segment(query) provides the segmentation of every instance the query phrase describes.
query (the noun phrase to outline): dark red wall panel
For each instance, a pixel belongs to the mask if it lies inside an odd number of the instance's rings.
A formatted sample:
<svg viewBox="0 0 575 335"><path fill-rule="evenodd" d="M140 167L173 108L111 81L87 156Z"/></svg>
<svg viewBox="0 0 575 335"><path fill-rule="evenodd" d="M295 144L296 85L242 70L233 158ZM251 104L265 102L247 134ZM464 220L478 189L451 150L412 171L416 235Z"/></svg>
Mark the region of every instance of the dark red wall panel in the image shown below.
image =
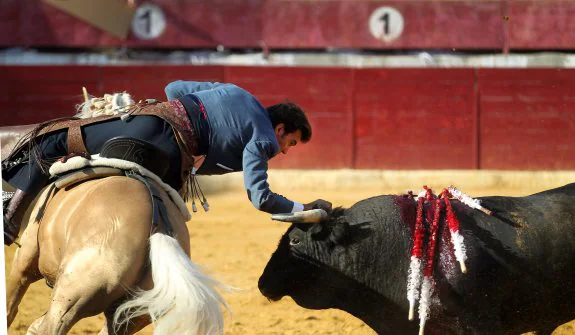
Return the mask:
<svg viewBox="0 0 575 335"><path fill-rule="evenodd" d="M513 49L573 49L575 46L575 14L575 2L571 1L539 1L530 0L526 1L508 1L509 11L509 35L510 47Z"/></svg>
<svg viewBox="0 0 575 335"><path fill-rule="evenodd" d="M265 2L264 17L264 40L271 48L310 48L325 47L393 49L410 48L477 48L500 49L503 45L500 1L484 1L480 2L468 1L354 1L302 1L298 0L276 1ZM381 6L391 6L400 12L403 17L404 27L402 34L391 42L384 42L372 35L369 26L370 15Z"/></svg>
<svg viewBox="0 0 575 335"><path fill-rule="evenodd" d="M5 46L17 46L30 47L43 46L66 47L112 46L117 46L121 45L122 41L108 34L103 31L65 13L39 0L18 0L19 10L17 16L10 18L11 25L7 28L13 33L12 35L3 33L0 37L0 45ZM1 9L5 5L0 5ZM4 15L0 12L0 17Z"/></svg>
<svg viewBox="0 0 575 335"><path fill-rule="evenodd" d="M352 131L353 127L352 110L352 78L353 70L342 68L338 69L320 68L228 67L226 74L227 81L239 85L252 93L266 106L290 99L298 104L306 111L313 128L312 142L292 148L288 158L280 154L270 162L271 167L292 168L341 168L350 167L352 162Z"/></svg>
<svg viewBox="0 0 575 335"><path fill-rule="evenodd" d="M93 47L214 48L219 45L231 48L260 48L265 43L270 48L315 48L410 49L469 49L500 50L508 46L512 49L573 49L575 41L575 2L563 0L524 0L518 1L504 0L419 1L327 0L200 0L190 1L154 0L147 2L160 6L166 19L166 28L160 36L149 40L140 39L131 32L125 41L115 37L39 0L3 0L0 5L0 46L47 47ZM402 34L392 41L384 42L370 34L369 18L376 9L385 6L392 7L403 16L404 26Z"/></svg>
<svg viewBox="0 0 575 335"><path fill-rule="evenodd" d="M214 47L221 45L228 47L259 47L261 43L262 0L207 0L185 1L161 0L149 1L161 8L166 18L166 28L158 38L147 40L140 39L131 33L126 41L115 37L39 0L2 0L9 2L0 4L0 27L3 33L0 37L0 46L46 46L79 47L114 46L171 48L184 47ZM5 34L6 30L11 34Z"/></svg>
<svg viewBox="0 0 575 335"><path fill-rule="evenodd" d="M0 33L0 45L19 45L22 43L20 33L20 27L23 22L20 17L23 5L22 6L21 0L3 0L0 4Z"/></svg>
<svg viewBox="0 0 575 335"><path fill-rule="evenodd" d="M224 81L224 69L220 66L199 66L191 67L169 66L16 66L0 66L0 126L36 123L52 118L74 115L74 106L83 101L82 92L82 86L86 87L90 94L100 96L106 93L122 91L129 91L135 99L155 98L161 100L165 100L164 86L173 80Z"/></svg>
<svg viewBox="0 0 575 335"><path fill-rule="evenodd" d="M451 70L433 69L365 69L357 71L355 82L355 150L356 154L355 167L361 168L410 169L471 169L475 167L474 154L475 101L474 82L474 70L470 69Z"/></svg>
<svg viewBox="0 0 575 335"><path fill-rule="evenodd" d="M53 118L65 116L72 116L74 112L74 106L82 101L82 86L96 86L99 81L99 68L91 66L0 66L0 125L16 125L36 123Z"/></svg>
<svg viewBox="0 0 575 335"><path fill-rule="evenodd" d="M207 0L185 1L162 0L155 2L164 9L167 18L168 28L158 41L145 42L132 36L130 41L138 46L159 44L161 46L214 47L220 45L228 47L242 47L246 48L259 46L262 39L261 32L262 18L261 14L263 0Z"/></svg>
<svg viewBox="0 0 575 335"><path fill-rule="evenodd" d="M102 76L98 89L100 94L109 92L126 91L130 92L136 99L153 98L160 100L166 100L164 89L167 84L175 80L186 80L220 82L224 82L224 67L220 66L171 66L105 66L101 68Z"/></svg>
<svg viewBox="0 0 575 335"><path fill-rule="evenodd" d="M480 167L484 169L575 169L575 70L527 69L481 69L478 74L479 84L479 98L481 114L479 139L480 143Z"/></svg>

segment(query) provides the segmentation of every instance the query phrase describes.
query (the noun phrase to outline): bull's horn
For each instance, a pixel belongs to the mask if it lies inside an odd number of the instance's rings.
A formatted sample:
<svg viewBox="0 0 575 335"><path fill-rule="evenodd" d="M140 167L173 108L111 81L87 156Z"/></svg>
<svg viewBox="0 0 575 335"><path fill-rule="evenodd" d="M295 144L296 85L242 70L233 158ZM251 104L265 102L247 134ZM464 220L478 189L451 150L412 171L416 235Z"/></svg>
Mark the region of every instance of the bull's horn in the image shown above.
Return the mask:
<svg viewBox="0 0 575 335"><path fill-rule="evenodd" d="M89 98L87 90L85 87L82 87L83 94L85 102L88 102L89 100Z"/></svg>
<svg viewBox="0 0 575 335"><path fill-rule="evenodd" d="M272 215L272 220L287 222L300 223L316 223L328 217L328 213L322 209L315 209L311 210L292 213L276 214Z"/></svg>

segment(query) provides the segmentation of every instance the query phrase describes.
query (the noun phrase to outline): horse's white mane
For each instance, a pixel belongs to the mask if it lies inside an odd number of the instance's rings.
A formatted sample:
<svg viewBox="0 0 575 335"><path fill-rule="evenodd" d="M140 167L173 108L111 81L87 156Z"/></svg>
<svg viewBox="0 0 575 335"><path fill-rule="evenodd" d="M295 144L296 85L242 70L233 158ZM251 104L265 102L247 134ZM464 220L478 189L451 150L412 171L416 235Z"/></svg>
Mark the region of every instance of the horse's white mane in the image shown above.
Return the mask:
<svg viewBox="0 0 575 335"><path fill-rule="evenodd" d="M89 98L87 92L84 90L84 97L85 101L83 103L76 106L76 112L75 117L84 119L104 115L115 115L127 111L129 106L135 103L130 94L126 92L109 94L106 94L102 97L93 97Z"/></svg>

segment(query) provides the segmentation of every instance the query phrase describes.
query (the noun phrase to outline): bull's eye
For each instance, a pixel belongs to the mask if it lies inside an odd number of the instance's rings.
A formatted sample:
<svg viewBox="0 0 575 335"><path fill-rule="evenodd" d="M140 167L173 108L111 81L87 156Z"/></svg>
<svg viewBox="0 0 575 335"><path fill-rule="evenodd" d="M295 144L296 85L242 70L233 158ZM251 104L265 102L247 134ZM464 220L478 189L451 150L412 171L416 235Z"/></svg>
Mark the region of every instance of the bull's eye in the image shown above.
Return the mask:
<svg viewBox="0 0 575 335"><path fill-rule="evenodd" d="M299 239L294 237L295 238L291 238L290 241L290 245L294 246L299 244L300 242L300 240Z"/></svg>

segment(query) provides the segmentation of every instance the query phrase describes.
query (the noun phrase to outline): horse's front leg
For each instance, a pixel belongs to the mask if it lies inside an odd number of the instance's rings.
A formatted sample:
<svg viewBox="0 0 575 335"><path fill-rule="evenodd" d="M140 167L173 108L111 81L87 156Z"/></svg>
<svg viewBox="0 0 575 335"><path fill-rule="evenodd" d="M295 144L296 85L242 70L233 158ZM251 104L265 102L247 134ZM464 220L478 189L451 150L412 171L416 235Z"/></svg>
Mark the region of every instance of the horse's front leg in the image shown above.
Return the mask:
<svg viewBox="0 0 575 335"><path fill-rule="evenodd" d="M19 305L29 285L42 278L38 268L39 250L37 239L39 226L38 224L31 222L27 227L21 238L21 247L17 249L13 259L10 273L6 280L6 298L8 317L7 315L8 327L9 327L17 315Z"/></svg>

